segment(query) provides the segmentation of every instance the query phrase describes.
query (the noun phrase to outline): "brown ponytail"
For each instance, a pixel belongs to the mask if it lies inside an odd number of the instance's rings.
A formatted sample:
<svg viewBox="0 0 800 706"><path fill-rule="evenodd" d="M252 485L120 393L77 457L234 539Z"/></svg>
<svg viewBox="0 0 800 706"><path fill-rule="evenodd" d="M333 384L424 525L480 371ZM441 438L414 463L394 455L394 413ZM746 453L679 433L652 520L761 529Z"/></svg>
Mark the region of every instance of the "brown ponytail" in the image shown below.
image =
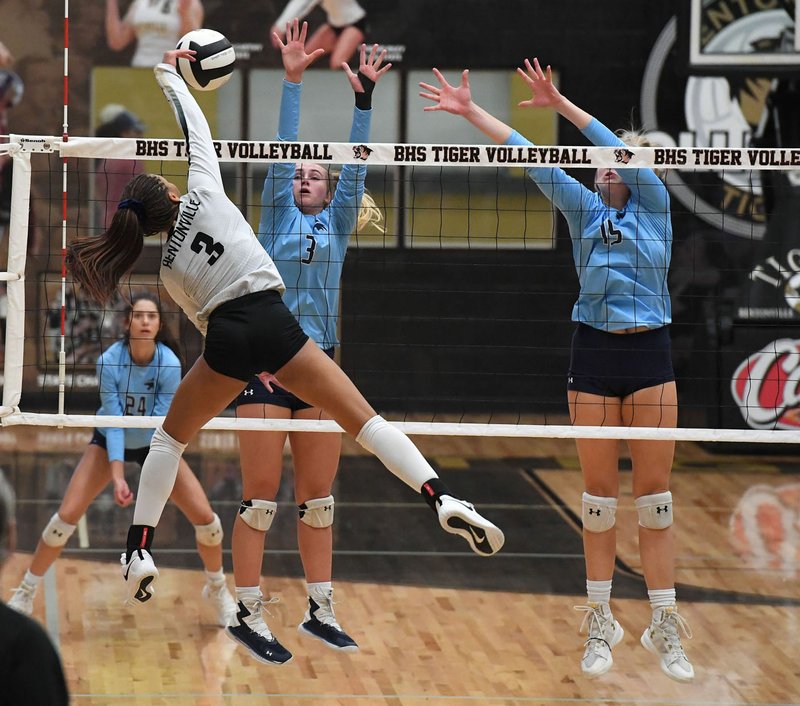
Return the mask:
<svg viewBox="0 0 800 706"><path fill-rule="evenodd" d="M143 174L135 177L126 185L121 194L122 204L114 214L109 228L99 236L78 236L67 246L66 263L75 281L79 283L89 297L98 303L105 304L115 292L118 282L134 265L142 250L144 237L166 231L175 221L179 204L169 198L165 181L157 175ZM124 205L129 199L136 204Z"/></svg>

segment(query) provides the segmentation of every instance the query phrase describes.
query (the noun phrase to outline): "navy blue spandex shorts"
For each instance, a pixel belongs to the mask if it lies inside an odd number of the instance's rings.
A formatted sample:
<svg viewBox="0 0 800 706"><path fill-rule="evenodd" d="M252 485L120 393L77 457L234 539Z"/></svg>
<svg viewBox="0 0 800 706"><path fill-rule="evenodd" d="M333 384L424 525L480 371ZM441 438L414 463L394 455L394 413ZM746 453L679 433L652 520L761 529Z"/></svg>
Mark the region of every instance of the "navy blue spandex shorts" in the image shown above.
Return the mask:
<svg viewBox="0 0 800 706"><path fill-rule="evenodd" d="M635 333L613 334L579 323L572 338L571 355L568 377L568 389L603 396L623 399L636 391L675 380L671 357L669 326Z"/></svg>

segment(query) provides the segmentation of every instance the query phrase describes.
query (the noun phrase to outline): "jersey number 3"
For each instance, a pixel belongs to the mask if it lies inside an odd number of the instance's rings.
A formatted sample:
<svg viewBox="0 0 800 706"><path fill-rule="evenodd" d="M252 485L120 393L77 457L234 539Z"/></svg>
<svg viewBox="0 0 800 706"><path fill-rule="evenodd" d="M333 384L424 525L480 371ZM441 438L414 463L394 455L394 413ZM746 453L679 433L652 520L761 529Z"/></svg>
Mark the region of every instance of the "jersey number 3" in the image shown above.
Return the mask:
<svg viewBox="0 0 800 706"><path fill-rule="evenodd" d="M315 237L311 234L306 234L306 238L311 242L306 249L307 256L301 258L301 264L310 264L313 260L316 248L316 241Z"/></svg>
<svg viewBox="0 0 800 706"><path fill-rule="evenodd" d="M198 232L191 244L191 249L196 253L201 253L204 249L209 256L208 265L213 265L220 257L224 252L224 246L214 241L212 237L203 232Z"/></svg>

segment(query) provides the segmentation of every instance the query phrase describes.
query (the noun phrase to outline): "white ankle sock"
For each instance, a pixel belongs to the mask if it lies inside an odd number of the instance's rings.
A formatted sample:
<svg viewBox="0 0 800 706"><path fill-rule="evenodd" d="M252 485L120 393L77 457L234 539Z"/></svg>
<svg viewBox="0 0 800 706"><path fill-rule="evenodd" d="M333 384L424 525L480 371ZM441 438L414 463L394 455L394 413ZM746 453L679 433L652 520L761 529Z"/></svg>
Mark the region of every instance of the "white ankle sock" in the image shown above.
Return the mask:
<svg viewBox="0 0 800 706"><path fill-rule="evenodd" d="M23 578L23 582L29 586L35 588L37 588L39 584L43 577L32 574L30 570L27 570L25 575Z"/></svg>
<svg viewBox="0 0 800 706"><path fill-rule="evenodd" d="M594 603L608 604L610 601L612 586L612 580L602 581L594 581L586 579L586 584L588 601Z"/></svg>
<svg viewBox="0 0 800 706"><path fill-rule="evenodd" d="M324 582L307 583L307 591L309 596L313 597L314 593L320 593L327 597L332 590L332 581Z"/></svg>
<svg viewBox="0 0 800 706"><path fill-rule="evenodd" d="M235 587L236 599L237 601L241 601L259 599L262 597L260 586L246 587L240 587Z"/></svg>
<svg viewBox="0 0 800 706"><path fill-rule="evenodd" d="M676 604L676 591L675 587L670 589L660 589L648 590L648 596L652 610L655 611L660 608L671 606Z"/></svg>
<svg viewBox="0 0 800 706"><path fill-rule="evenodd" d="M366 422L356 437L356 441L364 448L377 456L387 469L418 493L425 482L438 476L410 439L406 435L383 419L379 414Z"/></svg>
<svg viewBox="0 0 800 706"><path fill-rule="evenodd" d="M205 571L207 582L211 584L219 584L225 582L225 577L224 573L221 568L220 570L213 572L207 570Z"/></svg>

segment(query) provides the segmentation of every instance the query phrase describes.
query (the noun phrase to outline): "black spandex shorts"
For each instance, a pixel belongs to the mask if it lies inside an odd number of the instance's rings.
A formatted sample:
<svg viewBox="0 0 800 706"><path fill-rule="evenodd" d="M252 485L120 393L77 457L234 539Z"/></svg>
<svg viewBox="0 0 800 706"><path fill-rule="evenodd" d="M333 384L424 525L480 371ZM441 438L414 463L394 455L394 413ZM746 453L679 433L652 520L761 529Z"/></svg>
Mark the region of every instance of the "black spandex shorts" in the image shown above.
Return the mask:
<svg viewBox="0 0 800 706"><path fill-rule="evenodd" d="M274 373L290 361L306 342L308 338L296 319L285 305L277 291L270 290L245 295L219 305L210 315L207 329L203 356L208 364L215 372L247 382L255 375L263 371Z"/></svg>
<svg viewBox="0 0 800 706"><path fill-rule="evenodd" d="M603 396L623 399L636 391L675 380L672 364L669 326L636 333L624 334L613 334L579 323L573 335L568 380L568 389Z"/></svg>
<svg viewBox="0 0 800 706"><path fill-rule="evenodd" d="M136 462L141 468L149 451L149 447L144 447L135 449L125 449L124 454L124 460L127 462ZM95 428L93 436L89 443L91 445L96 445L107 451L107 437Z"/></svg>
<svg viewBox="0 0 800 706"><path fill-rule="evenodd" d="M340 36L343 31L349 27L354 27L358 29L366 36L368 33L369 28L366 21L366 15L356 22L351 24L345 25L341 27L336 27L329 25L336 35Z"/></svg>
<svg viewBox="0 0 800 706"><path fill-rule="evenodd" d="M275 384L272 385L273 392L269 392L260 380L254 376L236 400L236 406L251 404L268 404L286 408L295 411L311 408L313 405L307 403L288 391ZM331 347L322 351L333 359L335 349Z"/></svg>

